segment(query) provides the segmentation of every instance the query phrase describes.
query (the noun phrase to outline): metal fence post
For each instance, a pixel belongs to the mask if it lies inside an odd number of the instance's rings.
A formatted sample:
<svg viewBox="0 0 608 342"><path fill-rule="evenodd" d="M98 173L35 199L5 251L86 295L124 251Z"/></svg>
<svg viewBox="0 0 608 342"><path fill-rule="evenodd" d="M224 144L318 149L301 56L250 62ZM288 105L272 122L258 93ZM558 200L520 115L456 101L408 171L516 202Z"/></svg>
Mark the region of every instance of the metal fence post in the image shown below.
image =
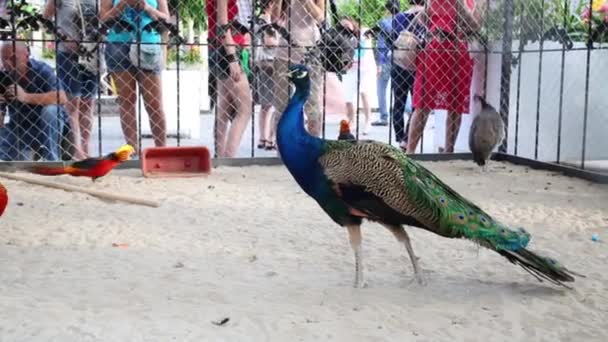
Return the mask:
<svg viewBox="0 0 608 342"><path fill-rule="evenodd" d="M512 63L512 43L513 29L514 7L514 0L505 0L504 5L504 17L502 47L500 91L500 112L505 124L505 137L502 144L499 148L499 152L506 153L508 144L509 111L510 95L510 87Z"/></svg>

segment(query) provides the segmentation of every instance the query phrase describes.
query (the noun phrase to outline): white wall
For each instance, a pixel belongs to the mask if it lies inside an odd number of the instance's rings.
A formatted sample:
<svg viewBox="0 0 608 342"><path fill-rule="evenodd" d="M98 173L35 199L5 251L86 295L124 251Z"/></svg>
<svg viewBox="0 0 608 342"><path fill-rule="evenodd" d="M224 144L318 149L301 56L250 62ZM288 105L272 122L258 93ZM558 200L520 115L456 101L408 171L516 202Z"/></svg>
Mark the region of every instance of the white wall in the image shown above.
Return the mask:
<svg viewBox="0 0 608 342"><path fill-rule="evenodd" d="M536 135L537 100L540 96L538 145L538 159L545 161L557 161L561 64L561 44L554 42L544 42L544 49L558 50L560 51L544 51L542 55L542 66L540 95L538 93L538 81L540 52L523 53L521 59L521 81L519 99L518 155L534 158ZM579 50L572 50L565 53L561 144L560 148L561 160L580 160L582 151L586 70L586 58L587 52L583 43L575 43L574 48ZM608 73L608 50L591 50L589 87L585 159L608 159L608 132L608 96L605 78ZM512 69L509 123L509 152L514 153L517 101L517 92L518 72L517 67ZM538 42L526 45L525 50L539 49ZM515 52L519 43L514 41L513 48Z"/></svg>

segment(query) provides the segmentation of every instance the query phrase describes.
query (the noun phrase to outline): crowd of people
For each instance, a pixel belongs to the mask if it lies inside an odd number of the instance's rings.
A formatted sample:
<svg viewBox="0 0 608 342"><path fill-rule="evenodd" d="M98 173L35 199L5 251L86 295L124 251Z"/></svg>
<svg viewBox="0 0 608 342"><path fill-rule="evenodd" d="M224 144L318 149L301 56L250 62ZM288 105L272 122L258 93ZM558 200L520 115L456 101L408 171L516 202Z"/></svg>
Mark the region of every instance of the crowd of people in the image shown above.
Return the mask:
<svg viewBox="0 0 608 342"><path fill-rule="evenodd" d="M396 139L402 150L414 154L430 112L443 109L447 111L445 145L442 150L448 153L453 153L463 114L469 113L474 60L469 50L469 38L480 28L485 1L461 0L410 0L408 8L401 11L399 0L388 0L385 5L385 16L372 28L360 28L360 21L348 16L339 17L339 24L350 30L357 39L353 62L342 77L341 86L345 93L344 114L351 125L357 125L355 118L357 104L362 103L364 118L363 135L367 134L372 126L387 126L390 111ZM323 71L316 54L304 55L318 45L321 38L320 28L327 23L326 0L262 0L260 20L264 23L275 23L289 31L289 42L279 31L265 30L254 31L253 38L235 30L228 24L237 19L244 25L248 0L218 0L217 5L207 2L207 14L209 18L217 17L217 22L210 20L209 31L213 36L209 46L226 76L218 77L218 114L215 134L216 148L220 157L233 157L250 117L252 103L262 106L259 122L260 139L257 148L274 149L274 130L290 94L290 87L283 75L289 63L303 63L309 67L313 88L305 109L308 133L319 135L321 126ZM419 41L415 65L411 67L404 67L391 55L402 31L411 31ZM371 108L366 85L374 82L375 76L380 119L371 123ZM251 50L253 40L256 50L251 85L240 54L246 50ZM374 72L366 61L371 51L377 68ZM405 112L408 96L412 104L411 112ZM390 84L392 98L389 105L386 95ZM220 37L215 36L216 28L222 28ZM474 90L483 96L483 89Z"/></svg>
<svg viewBox="0 0 608 342"><path fill-rule="evenodd" d="M166 120L163 105L161 72L164 61L162 41L167 36L154 29L145 28L150 22L169 19L169 8L166 0L47 0L43 10L43 17L54 22L57 30L55 69L31 55L29 46L22 40L6 41L2 43L2 85L5 90L0 98L4 105L0 113L0 161L27 160L37 156L43 160L54 161L62 159L82 160L88 157L92 126L92 113L98 93L100 75L107 72L115 85L122 131L126 142L138 150L136 103L139 91L150 120L150 125L156 147L166 145ZM99 20L104 21L114 20L120 24L109 29L102 44L94 43L92 36L97 30L96 24ZM92 51L92 46L102 50L100 59L83 58L82 48ZM8 123L4 124L7 112L10 119Z"/></svg>
<svg viewBox="0 0 608 342"><path fill-rule="evenodd" d="M106 70L115 85L121 125L125 141L138 151L136 103L138 95L142 97L149 119L155 146L165 146L167 138L161 75L166 52L161 43L166 37L155 29L145 29L151 22L170 20L168 0L51 0L46 3L43 16L54 21L62 38L56 42L56 70L32 57L28 46L22 42L4 42L1 51L3 79L0 85L13 83L5 89L0 99L5 105L0 115L0 160L25 160L29 151L45 160L60 160L64 145L70 146L70 158L77 160L88 158L92 124L92 114L99 85L99 75ZM345 94L343 114L352 126L357 124L355 117L361 103L364 115L363 134L367 134L375 126L387 126L391 120L398 145L408 153L414 153L430 112L437 109L447 110L444 152L453 152L461 121L461 115L469 112L474 59L469 52L467 38L480 24L484 8L471 0L410 0L408 9L401 9L399 0L388 0L384 6L385 14L373 28L361 27L359 20L349 16L340 16L338 24L356 36L353 61L341 78L341 86ZM208 26L209 75L209 94L216 113L214 129L215 152L218 157L236 157L243 135L252 118L253 105L260 105L258 149L276 150L276 126L290 96L290 84L283 75L291 63L302 63L308 66L312 83L311 93L305 108L307 130L314 135L321 135L322 127L324 69L318 54L311 53L321 40L323 26L329 24L325 0L261 0L259 13L253 18L252 0L207 0L206 7ZM83 61L82 50L94 27L95 20L120 22L123 28L112 27L105 35L99 64ZM414 66L404 66L394 58L395 45L403 31L411 31L419 42ZM376 84L380 120L373 121L367 84ZM255 23L253 31L240 30L233 22L249 28L251 19ZM405 112L408 96L412 104L412 112ZM10 121L4 126L4 113L9 113ZM277 27L283 28L290 36L285 36ZM392 99L386 97L389 86Z"/></svg>

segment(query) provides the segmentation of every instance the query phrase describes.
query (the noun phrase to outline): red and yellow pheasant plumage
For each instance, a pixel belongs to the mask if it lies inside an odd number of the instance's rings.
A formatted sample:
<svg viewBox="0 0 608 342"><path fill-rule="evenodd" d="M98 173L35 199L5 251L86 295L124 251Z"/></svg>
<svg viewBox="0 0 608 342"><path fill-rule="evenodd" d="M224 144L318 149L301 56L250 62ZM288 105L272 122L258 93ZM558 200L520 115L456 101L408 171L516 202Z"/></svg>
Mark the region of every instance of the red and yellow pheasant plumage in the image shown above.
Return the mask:
<svg viewBox="0 0 608 342"><path fill-rule="evenodd" d="M8 203L8 196L6 188L0 183L0 216L2 216L5 210Z"/></svg>
<svg viewBox="0 0 608 342"><path fill-rule="evenodd" d="M79 177L89 177L94 181L98 178L102 177L109 173L113 168L130 158L130 157L135 151L133 147L127 144L122 146L114 152L110 153L103 157L88 158L83 160L74 162L67 166L61 167L33 166L30 170L30 172L41 175L51 176L68 174L69 175Z"/></svg>

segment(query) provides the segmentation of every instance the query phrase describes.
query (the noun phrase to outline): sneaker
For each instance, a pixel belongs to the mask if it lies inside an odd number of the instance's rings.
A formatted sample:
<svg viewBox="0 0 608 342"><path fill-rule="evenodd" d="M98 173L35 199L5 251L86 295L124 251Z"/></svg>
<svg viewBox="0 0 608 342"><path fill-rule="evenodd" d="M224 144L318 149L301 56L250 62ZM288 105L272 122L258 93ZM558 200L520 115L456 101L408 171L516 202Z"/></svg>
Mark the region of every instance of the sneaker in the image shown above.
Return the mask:
<svg viewBox="0 0 608 342"><path fill-rule="evenodd" d="M388 124L387 120L377 120L379 121L375 121L370 124L373 126L387 126Z"/></svg>

